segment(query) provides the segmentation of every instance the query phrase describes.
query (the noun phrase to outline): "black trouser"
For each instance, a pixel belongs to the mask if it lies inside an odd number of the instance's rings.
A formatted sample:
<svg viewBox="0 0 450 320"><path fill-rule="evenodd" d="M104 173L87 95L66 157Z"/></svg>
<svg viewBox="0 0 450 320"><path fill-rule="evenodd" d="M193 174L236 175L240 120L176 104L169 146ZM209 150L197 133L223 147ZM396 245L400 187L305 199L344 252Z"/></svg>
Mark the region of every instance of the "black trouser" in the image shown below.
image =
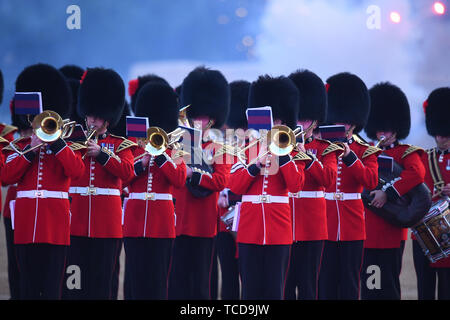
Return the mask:
<svg viewBox="0 0 450 320"><path fill-rule="evenodd" d="M360 272L362 266L363 254L363 240L351 241L330 241L326 240L325 242L319 278L319 300L338 300L336 299L356 300L359 298Z"/></svg>
<svg viewBox="0 0 450 320"><path fill-rule="evenodd" d="M55 245L43 243L35 244L16 244L15 247L20 275L20 299L46 299L57 300L61 298L61 290L64 277L65 264L67 251L68 246L60 245Z"/></svg>
<svg viewBox="0 0 450 320"><path fill-rule="evenodd" d="M219 259L220 263L222 280L221 283L221 300L239 300L240 294L239 275L239 271L238 260L236 256L237 245L234 238L231 233L227 232L219 232L216 239L216 244L217 252Z"/></svg>
<svg viewBox="0 0 450 320"><path fill-rule="evenodd" d="M413 258L417 281L418 300L435 300L436 282L436 269L430 267L430 261L425 255L418 241L413 239Z"/></svg>
<svg viewBox="0 0 450 320"><path fill-rule="evenodd" d="M284 295L284 288L289 261L291 245L265 245L247 244L239 243L239 267L242 283L242 299L245 300L282 300Z"/></svg>
<svg viewBox="0 0 450 320"><path fill-rule="evenodd" d="M214 238L194 237L185 235L181 235L175 238L172 262L169 279L169 299L174 300L186 300L197 299L206 300L210 299L210 284L212 257L214 242Z"/></svg>
<svg viewBox="0 0 450 320"><path fill-rule="evenodd" d="M211 267L210 286L210 299L213 300L217 300L218 298L218 284L219 286L218 280L219 282L218 275L218 261L217 250L216 245L213 246L212 261ZM214 243L216 243L216 239L214 239Z"/></svg>
<svg viewBox="0 0 450 320"><path fill-rule="evenodd" d="M380 249L370 248L365 248L364 251L363 267L361 271L361 300L401 300L401 295L400 276L402 265L402 260L405 242L401 240L401 244L399 248Z"/></svg>
<svg viewBox="0 0 450 320"><path fill-rule="evenodd" d="M286 282L285 295L285 300L317 300L317 296L318 280L324 243L322 239L317 241L300 241L293 243L292 247L288 274ZM296 293L296 288L298 291L298 296Z"/></svg>
<svg viewBox="0 0 450 320"><path fill-rule="evenodd" d="M112 283L114 275L114 271L116 264L118 248L122 243L122 238L94 238L71 236L71 243L68 254L67 271L72 266L76 266L80 272L81 278L81 288L76 288L69 287L70 278L71 274L66 274L66 282L64 289L63 298L66 299L84 300L89 299L103 299L101 300L111 299L112 295Z"/></svg>
<svg viewBox="0 0 450 320"><path fill-rule="evenodd" d="M122 245L120 244L117 248L117 253L116 255L117 257L112 280L111 289L111 300L116 300L118 299L118 295L120 270L120 257L122 249Z"/></svg>
<svg viewBox="0 0 450 320"><path fill-rule="evenodd" d="M7 257L8 279L10 292L11 300L16 300L20 298L20 293L19 270L15 251L14 238L14 230L12 230L11 219L4 217L5 233L6 239Z"/></svg>
<svg viewBox="0 0 450 320"><path fill-rule="evenodd" d="M450 300L450 268L434 268L430 267L430 261L425 255L420 245L417 240L413 240L413 257L417 280L418 300L436 300L436 280L438 283L438 300Z"/></svg>
<svg viewBox="0 0 450 320"><path fill-rule="evenodd" d="M128 279L130 287L130 296L127 298L141 300L145 299L150 300L160 300L167 299L167 286L173 239L167 238L134 238L128 237L124 239L125 253L127 257L127 261Z"/></svg>

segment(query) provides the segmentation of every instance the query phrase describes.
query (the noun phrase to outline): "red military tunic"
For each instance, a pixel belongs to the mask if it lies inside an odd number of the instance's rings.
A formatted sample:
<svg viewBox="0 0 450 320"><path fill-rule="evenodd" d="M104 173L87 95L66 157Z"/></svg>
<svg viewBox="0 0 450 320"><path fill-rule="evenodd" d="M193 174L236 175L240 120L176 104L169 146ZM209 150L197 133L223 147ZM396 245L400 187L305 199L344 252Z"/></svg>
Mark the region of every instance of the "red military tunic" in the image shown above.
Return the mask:
<svg viewBox="0 0 450 320"><path fill-rule="evenodd" d="M8 156L6 164L1 173L3 183L8 184L17 183L17 197L15 205L14 229L14 244L46 243L58 245L70 245L70 206L68 194L71 178L76 178L83 172L84 168L80 153L74 151L62 140L58 140L48 147L44 146L39 148L36 154L30 152L21 156L17 153L13 153ZM23 140L29 142L29 138Z"/></svg>
<svg viewBox="0 0 450 320"><path fill-rule="evenodd" d="M202 147L205 152L210 152L214 161L212 165L213 172L210 176L206 174L194 173L192 178L200 186L213 191L211 194L205 197L196 197L184 186L175 190L176 204L176 235L186 235L194 237L214 237L217 233L217 217L218 207L217 202L219 194L227 185L229 177L232 160L227 153L219 155L216 150L221 150L220 146L207 141L207 143L202 143Z"/></svg>
<svg viewBox="0 0 450 320"><path fill-rule="evenodd" d="M7 193L3 210L3 216L6 218L11 218L10 202L16 199L17 185L18 184L11 184L13 185L9 185ZM30 139L21 137L14 143L22 150L30 143ZM2 155L5 159L10 155L16 152L14 150L10 145L5 147L2 150ZM7 184L6 184L2 181L2 186L7 186Z"/></svg>
<svg viewBox="0 0 450 320"><path fill-rule="evenodd" d="M14 134L17 130L17 127L9 125L2 123L0 123L0 149L2 150L8 146L9 142L13 141L14 139ZM10 199L7 198L5 201L6 205L4 210L3 215L8 218L10 217L9 203ZM0 152L0 168L3 166L5 161L4 152ZM1 207L1 198L2 200L1 193L1 189L0 192L0 209ZM2 185L7 185L2 182ZM8 207L7 209L6 207L7 205Z"/></svg>
<svg viewBox="0 0 450 320"><path fill-rule="evenodd" d="M124 214L124 225L123 227L124 237L175 238L175 229L174 206L172 199L172 186L181 187L185 184L186 178L186 167L184 162L171 159L172 150L167 150L167 156L163 155L155 157L151 156L148 167L144 169L140 160L135 163L134 170L134 174L128 186L129 194ZM142 154L144 150L141 148L135 150L135 156ZM158 196L166 199L156 199Z"/></svg>
<svg viewBox="0 0 450 320"><path fill-rule="evenodd" d="M336 180L326 190L325 197L326 201L327 211L328 241L343 241L364 240L366 237L364 215L364 206L362 201L360 195L364 188L371 190L375 189L378 183L378 171L377 154L382 151L359 141L355 135L348 143L351 151L345 160L339 157L338 163Z"/></svg>
<svg viewBox="0 0 450 320"><path fill-rule="evenodd" d="M122 205L120 196L122 188L122 180L127 181L134 175L133 156L133 150L137 145L129 140L107 133L99 136L98 143L102 148L100 155L95 158L86 156L84 160L85 169L80 178L72 180L70 194L72 198L71 205L72 218L71 235L98 238L121 238L123 234L122 229Z"/></svg>
<svg viewBox="0 0 450 320"><path fill-rule="evenodd" d="M449 150L439 151L435 148L438 166L445 186L450 182L450 155ZM426 172L425 177L425 182L429 188L432 192L433 196L432 201L434 202L440 199L440 196L436 194L435 195L436 191L434 187L434 182L431 174L428 156L427 152L423 154L422 160L424 164ZM447 257L436 262L430 264L430 266L440 268L450 268L450 257ZM428 152L432 152L434 150L427 150Z"/></svg>
<svg viewBox="0 0 450 320"><path fill-rule="evenodd" d="M246 169L240 162L234 165L231 172L230 186L230 190L236 194L242 195L242 201L237 236L237 243L243 243L265 245L289 245L293 243L291 211L289 203L288 192L295 193L300 191L304 183L304 171L306 161L311 161L310 157L301 152L295 153L293 159L290 155L279 157L279 164L272 162L271 167L278 170L269 172L268 166L261 168L261 173L254 163ZM275 158L275 156L269 154L268 158Z"/></svg>
<svg viewBox="0 0 450 320"><path fill-rule="evenodd" d="M393 158L395 162L402 166L404 169L399 177L390 182L392 186L386 189L388 201L402 196L419 184L424 182L425 169L421 161L423 150L419 148L405 144L396 144L393 146L385 149L383 153ZM400 228L391 224L370 210L366 208L366 240L364 244L364 248L399 248L402 240L407 240L408 228Z"/></svg>
<svg viewBox="0 0 450 320"><path fill-rule="evenodd" d="M305 169L305 182L301 191L296 194L291 194L290 201L293 223L293 241L305 241L324 240L328 239L327 225L326 202L324 198L324 194L325 188L335 182L337 171L337 158L343 152L343 148L324 140L311 137L305 141L305 148L309 154L314 154L315 158L309 167Z"/></svg>

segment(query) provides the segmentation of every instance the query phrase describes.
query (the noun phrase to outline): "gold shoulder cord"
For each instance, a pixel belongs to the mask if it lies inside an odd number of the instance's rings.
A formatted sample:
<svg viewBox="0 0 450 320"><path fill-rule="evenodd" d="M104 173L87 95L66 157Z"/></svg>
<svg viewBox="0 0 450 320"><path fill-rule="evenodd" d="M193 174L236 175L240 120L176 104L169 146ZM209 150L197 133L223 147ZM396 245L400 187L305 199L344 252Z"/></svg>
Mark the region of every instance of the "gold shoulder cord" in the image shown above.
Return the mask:
<svg viewBox="0 0 450 320"><path fill-rule="evenodd" d="M427 150L428 156L428 162L430 170L434 185L434 187L437 191L433 196L439 195L442 191L443 186L444 187L445 183L442 178L441 172L440 172L436 155L436 149L434 148L432 149Z"/></svg>

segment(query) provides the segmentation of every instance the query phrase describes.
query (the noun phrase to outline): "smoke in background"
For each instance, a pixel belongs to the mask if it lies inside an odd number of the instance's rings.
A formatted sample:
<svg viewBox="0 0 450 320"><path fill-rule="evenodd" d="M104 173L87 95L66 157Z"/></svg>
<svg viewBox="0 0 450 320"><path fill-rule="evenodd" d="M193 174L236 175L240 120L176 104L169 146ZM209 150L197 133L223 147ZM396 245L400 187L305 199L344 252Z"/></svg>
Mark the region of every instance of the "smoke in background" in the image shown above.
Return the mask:
<svg viewBox="0 0 450 320"><path fill-rule="evenodd" d="M274 0L269 2L262 20L261 32L256 39L255 54L258 58L264 71L273 75L288 74L298 68L306 68L315 72L325 81L330 76L338 72L347 71L354 73L361 77L369 88L379 81L389 81L399 86L407 95L411 107L412 125L411 132L406 142L426 147L432 146L433 141L425 132L422 104L431 90L439 86L449 86L450 65L447 60L450 50L449 23L431 13L432 1L391 1L387 0L371 1L338 1ZM369 29L367 24L372 12L366 10L372 5L376 5L380 10L380 29ZM400 23L396 24L389 20L391 11L397 11L401 17Z"/></svg>
<svg viewBox="0 0 450 320"><path fill-rule="evenodd" d="M41 0L37 3L26 0L0 0L0 66L5 77L5 92L0 121L9 122L8 100L13 94L15 78L25 66L39 62L44 62L59 67L70 62L84 67L101 66L115 68L126 81L146 73L155 73L164 77L174 86L179 85L190 70L201 64L221 70L229 81L241 79L252 81L262 74L285 75L299 68L307 68L315 72L324 80L337 72L348 71L359 75L369 87L380 81L390 81L403 89L408 97L412 111L412 131L406 142L424 147L430 147L434 142L426 133L421 105L433 88L450 85L449 40L450 13L438 17L431 12L432 0L413 1L409 0L344 0L336 1L314 0L201 0L145 1L133 0L122 2L78 0L81 11L81 30L71 31L66 28L66 7L74 3L69 0ZM379 29L371 29L366 25L373 20L374 12L367 9L372 6L379 8ZM401 17L400 23L396 24L389 20L390 11L397 11ZM450 0L445 0L446 5L450 10Z"/></svg>

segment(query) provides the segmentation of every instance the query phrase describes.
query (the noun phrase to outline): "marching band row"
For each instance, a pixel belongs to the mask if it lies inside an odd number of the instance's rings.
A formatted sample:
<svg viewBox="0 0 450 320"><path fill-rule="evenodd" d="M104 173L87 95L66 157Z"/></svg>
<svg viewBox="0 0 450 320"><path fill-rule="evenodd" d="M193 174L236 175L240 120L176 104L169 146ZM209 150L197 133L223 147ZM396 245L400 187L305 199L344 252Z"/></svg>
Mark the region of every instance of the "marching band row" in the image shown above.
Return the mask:
<svg viewBox="0 0 450 320"><path fill-rule="evenodd" d="M151 74L129 82L130 108L125 98L125 84L113 69L66 66L58 70L46 63L26 67L16 79L15 92L41 92L44 111L33 119L17 111L21 103L11 99L12 125L2 125L1 182L9 187L3 212L7 239L9 285L12 299L117 299L119 260L122 244L125 251L124 299L216 299L212 283L216 254L221 266L221 299L241 299L401 299L400 276L404 247L411 227L419 299L434 299L435 279L438 275L438 299L450 299L450 221L449 215L450 173L448 110L450 106L450 87L437 88L429 95L423 106L427 131L436 140L436 147L428 150L402 143L411 130L410 106L403 90L388 82L381 82L369 89L357 75L344 72L329 77L325 83L310 70L298 70L287 76L261 76L251 83L243 80L228 82L220 71L197 66L175 90L161 77ZM179 148L180 125L196 124L206 138L208 131L231 129L244 131L249 128L246 109L270 106L273 125L266 136L238 138L239 147L227 141L205 138L200 143L201 162L191 162L195 149ZM125 120L130 114L147 119L152 129L144 140L126 136ZM343 139L325 139L318 130L324 124L345 127ZM80 271L79 284L68 285L71 265ZM380 283L370 283L373 265L381 272ZM377 145L370 145L357 134L363 130ZM85 131L80 138L74 132L75 123L83 125Z"/></svg>

